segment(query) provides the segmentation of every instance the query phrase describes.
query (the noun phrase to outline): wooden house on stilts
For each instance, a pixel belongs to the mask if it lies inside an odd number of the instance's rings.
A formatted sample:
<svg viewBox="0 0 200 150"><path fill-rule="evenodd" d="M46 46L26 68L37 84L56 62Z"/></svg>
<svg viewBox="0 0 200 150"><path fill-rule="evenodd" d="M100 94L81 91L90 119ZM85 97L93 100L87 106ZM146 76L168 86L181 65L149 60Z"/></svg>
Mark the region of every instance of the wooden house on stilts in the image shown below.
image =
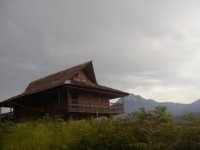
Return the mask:
<svg viewBox="0 0 200 150"><path fill-rule="evenodd" d="M0 107L7 107L12 109L12 112L0 115L1 118L11 118L15 120L34 118L39 118L44 116L47 114L54 116L59 116L65 119L81 119L91 117L96 117L113 115L120 114L124 112L124 107L123 103L111 103L109 99L119 98L128 95L128 93L117 90L103 86L99 85L96 80L95 74L92 63L91 61L59 72L37 80L30 83L26 89L22 94L16 96L1 102L0 103Z"/></svg>

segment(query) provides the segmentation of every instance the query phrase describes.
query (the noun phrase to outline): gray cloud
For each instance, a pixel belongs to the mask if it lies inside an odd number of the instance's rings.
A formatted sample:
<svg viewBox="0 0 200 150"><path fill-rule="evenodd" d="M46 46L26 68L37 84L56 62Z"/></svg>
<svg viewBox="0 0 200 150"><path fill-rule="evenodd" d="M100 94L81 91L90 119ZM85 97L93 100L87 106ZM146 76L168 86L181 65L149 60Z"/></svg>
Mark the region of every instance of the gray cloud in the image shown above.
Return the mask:
<svg viewBox="0 0 200 150"><path fill-rule="evenodd" d="M200 85L199 81L200 65L200 5L199 1L161 1L157 0L149 1L142 0L126 1L114 0L116 1L93 1L89 0L83 1L41 1L13 0L13 1L0 1L0 98L1 100L22 92L30 81L49 74L89 60L93 60L96 73L99 83L130 92L141 95L147 98L153 98L162 101L171 101L188 103L200 98L199 89Z"/></svg>

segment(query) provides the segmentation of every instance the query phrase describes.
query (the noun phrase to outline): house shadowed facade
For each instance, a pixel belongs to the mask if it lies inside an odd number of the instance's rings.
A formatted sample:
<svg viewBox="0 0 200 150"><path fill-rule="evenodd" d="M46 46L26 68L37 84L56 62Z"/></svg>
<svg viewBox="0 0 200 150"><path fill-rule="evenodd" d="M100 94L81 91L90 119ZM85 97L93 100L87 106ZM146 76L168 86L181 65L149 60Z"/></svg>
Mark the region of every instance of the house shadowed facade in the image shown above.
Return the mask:
<svg viewBox="0 0 200 150"><path fill-rule="evenodd" d="M93 67L92 61L91 61L70 68L31 82L23 93L9 99L0 102L0 107L4 107L11 108L12 112L1 114L0 117L2 119L11 119L15 120L28 119L40 118L46 115L55 116L59 116L67 120L70 119L82 119L94 117L107 116L120 114L124 112L124 103L111 103L110 100L128 95L128 93L124 92L104 86L99 85L96 80L95 73Z"/></svg>

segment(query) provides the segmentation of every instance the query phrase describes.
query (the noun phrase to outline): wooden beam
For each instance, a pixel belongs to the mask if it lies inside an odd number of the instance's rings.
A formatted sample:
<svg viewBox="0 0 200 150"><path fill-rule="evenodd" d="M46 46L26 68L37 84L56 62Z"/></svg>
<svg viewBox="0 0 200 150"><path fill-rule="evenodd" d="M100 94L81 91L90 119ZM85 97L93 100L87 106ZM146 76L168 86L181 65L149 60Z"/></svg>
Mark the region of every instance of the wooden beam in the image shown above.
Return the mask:
<svg viewBox="0 0 200 150"><path fill-rule="evenodd" d="M107 92L93 89L89 89L82 87L76 87L68 85L66 86L72 89L76 89L88 91L92 91L98 93L102 93L112 95L114 95L118 97L123 97L123 95L121 94L119 94L111 92Z"/></svg>

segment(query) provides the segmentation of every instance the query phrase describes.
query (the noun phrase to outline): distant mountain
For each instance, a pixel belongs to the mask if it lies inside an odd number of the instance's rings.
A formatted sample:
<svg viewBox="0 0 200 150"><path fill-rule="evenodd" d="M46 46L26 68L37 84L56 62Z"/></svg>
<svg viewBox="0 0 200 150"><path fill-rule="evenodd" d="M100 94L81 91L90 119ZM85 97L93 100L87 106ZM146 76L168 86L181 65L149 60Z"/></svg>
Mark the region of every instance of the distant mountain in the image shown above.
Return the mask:
<svg viewBox="0 0 200 150"><path fill-rule="evenodd" d="M122 100L124 101L125 109L125 114L126 114L139 110L139 108L143 107L147 110L152 110L157 106L166 106L168 111L173 115L176 116L182 115L188 113L200 113L200 100L198 100L190 104L183 104L179 103L167 102L160 103L154 100L150 99L146 99L138 95L130 94L132 95L127 96L122 99L120 99L120 101Z"/></svg>

